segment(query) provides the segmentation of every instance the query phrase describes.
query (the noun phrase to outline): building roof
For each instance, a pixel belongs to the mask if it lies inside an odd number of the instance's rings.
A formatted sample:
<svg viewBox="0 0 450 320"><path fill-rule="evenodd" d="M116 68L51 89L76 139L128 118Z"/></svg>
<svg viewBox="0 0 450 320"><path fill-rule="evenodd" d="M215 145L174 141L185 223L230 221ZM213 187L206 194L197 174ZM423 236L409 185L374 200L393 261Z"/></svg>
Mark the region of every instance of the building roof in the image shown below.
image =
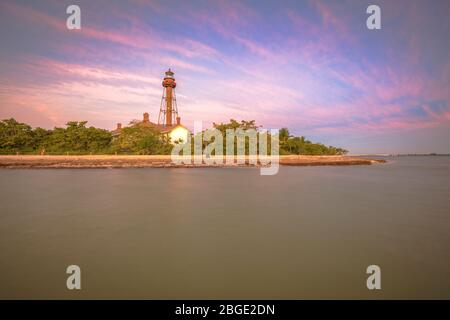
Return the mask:
<svg viewBox="0 0 450 320"><path fill-rule="evenodd" d="M176 124L169 126L162 125L158 124L148 121L138 121L140 122L133 123L132 126L146 126L154 129L162 133L168 133L175 129L175 128L179 127L186 128L184 129L189 130L181 124Z"/></svg>
<svg viewBox="0 0 450 320"><path fill-rule="evenodd" d="M169 133L173 130L179 127L183 128L189 131L189 130L180 123L169 126L162 125L154 123L148 120L148 116L144 115L144 119L140 121L138 120L134 120L130 122L130 126L144 126L152 128L161 133ZM110 130L114 137L115 136L119 135L122 129L121 123L120 125L119 123L117 128L113 130Z"/></svg>

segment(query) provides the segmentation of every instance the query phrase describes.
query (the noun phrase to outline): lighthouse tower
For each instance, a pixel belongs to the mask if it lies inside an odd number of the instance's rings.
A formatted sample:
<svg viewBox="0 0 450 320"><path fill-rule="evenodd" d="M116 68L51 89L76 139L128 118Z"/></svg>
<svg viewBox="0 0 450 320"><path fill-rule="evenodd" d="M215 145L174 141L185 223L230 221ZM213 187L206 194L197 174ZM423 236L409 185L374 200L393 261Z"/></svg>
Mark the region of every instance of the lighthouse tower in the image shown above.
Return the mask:
<svg viewBox="0 0 450 320"><path fill-rule="evenodd" d="M177 120L178 114L177 106L176 102L175 91L176 84L174 76L174 71L173 73L169 67L169 70L165 72L165 76L162 83L163 89L163 93L161 101L160 110L158 120L158 124L169 127L178 122Z"/></svg>

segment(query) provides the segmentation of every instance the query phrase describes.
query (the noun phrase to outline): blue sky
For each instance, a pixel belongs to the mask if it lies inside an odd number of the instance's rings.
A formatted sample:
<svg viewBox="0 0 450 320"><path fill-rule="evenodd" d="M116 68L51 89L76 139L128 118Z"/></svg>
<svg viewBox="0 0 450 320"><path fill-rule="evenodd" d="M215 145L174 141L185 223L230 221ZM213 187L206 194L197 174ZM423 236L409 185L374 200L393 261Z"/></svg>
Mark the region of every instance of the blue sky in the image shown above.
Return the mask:
<svg viewBox="0 0 450 320"><path fill-rule="evenodd" d="M35 126L48 127L61 126L69 120L87 120L92 125L112 129L118 123L140 118L147 111L154 122L157 118L162 91L161 80L165 70L173 68L178 83L176 91L182 123L191 128L195 120L202 120L205 126L231 119L254 119L266 128L288 127L293 134L303 135L312 140L346 148L355 153L430 152L450 152L450 25L448 17L450 6L448 1L153 1L136 0L124 1L7 1L0 2L0 119L12 117ZM366 8L371 3L381 7L382 30L368 30L366 26ZM82 30L66 29L66 6L77 3L81 9Z"/></svg>

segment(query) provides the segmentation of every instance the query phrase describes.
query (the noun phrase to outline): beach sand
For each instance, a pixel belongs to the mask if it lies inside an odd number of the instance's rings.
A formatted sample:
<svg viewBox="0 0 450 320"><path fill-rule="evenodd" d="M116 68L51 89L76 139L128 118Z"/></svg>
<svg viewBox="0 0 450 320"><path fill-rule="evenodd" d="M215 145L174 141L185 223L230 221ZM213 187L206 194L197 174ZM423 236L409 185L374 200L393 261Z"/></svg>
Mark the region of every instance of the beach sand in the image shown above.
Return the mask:
<svg viewBox="0 0 450 320"><path fill-rule="evenodd" d="M173 168L220 167L259 166L263 165L253 157L245 157L245 163L230 163L208 164L203 160L201 164L192 162L187 164L179 164L172 162L171 155L92 155L68 156L60 155L56 156L50 155L43 156L33 155L4 155L0 157L0 168L144 168L148 167L152 168ZM288 156L280 156L279 161L280 165L299 166L349 165L368 165L386 162L383 160L346 156L304 156L290 155ZM259 158L265 160L267 164L270 157Z"/></svg>

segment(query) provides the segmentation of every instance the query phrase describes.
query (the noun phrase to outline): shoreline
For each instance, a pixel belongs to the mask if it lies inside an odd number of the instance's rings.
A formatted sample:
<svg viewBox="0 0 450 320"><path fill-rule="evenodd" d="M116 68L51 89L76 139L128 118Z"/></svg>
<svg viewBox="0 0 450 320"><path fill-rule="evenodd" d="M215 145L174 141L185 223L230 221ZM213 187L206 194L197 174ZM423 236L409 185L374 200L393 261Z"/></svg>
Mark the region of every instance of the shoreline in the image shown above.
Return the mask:
<svg viewBox="0 0 450 320"><path fill-rule="evenodd" d="M246 156L244 164L232 163L206 164L204 161L200 164L181 164L172 163L170 155L75 155L71 156L63 155L0 155L0 169L18 169L22 168L37 169L65 169L114 168L221 168L244 167L260 167L265 166L259 162L257 157L252 157ZM362 158L350 156L307 156L289 155L279 157L279 164L289 166L328 166L357 165L370 165L380 163L384 163L387 161L370 158ZM260 159L270 160L270 157L261 157ZM257 164L251 163L252 160L257 161Z"/></svg>

